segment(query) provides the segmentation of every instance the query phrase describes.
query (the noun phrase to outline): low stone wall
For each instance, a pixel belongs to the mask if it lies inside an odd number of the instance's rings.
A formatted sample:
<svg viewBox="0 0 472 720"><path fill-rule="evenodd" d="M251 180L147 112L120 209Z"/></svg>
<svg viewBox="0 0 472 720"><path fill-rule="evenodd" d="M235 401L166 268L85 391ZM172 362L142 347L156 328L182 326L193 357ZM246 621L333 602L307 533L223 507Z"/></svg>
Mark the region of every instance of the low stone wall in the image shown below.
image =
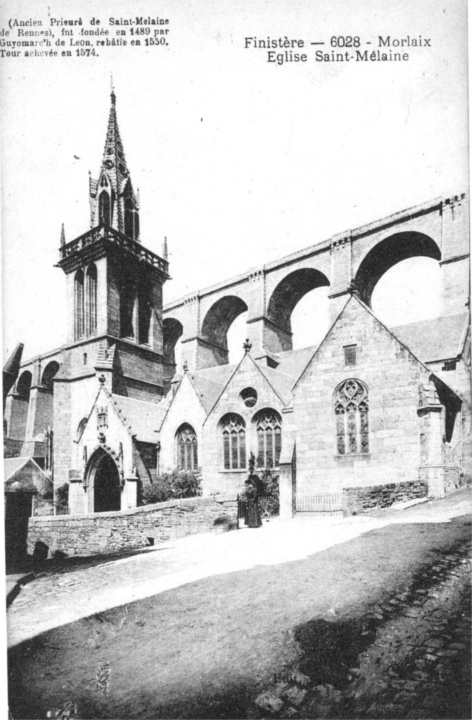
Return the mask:
<svg viewBox="0 0 472 720"><path fill-rule="evenodd" d="M225 527L224 517L235 520L237 511L236 496L217 496L215 497L198 497L171 501L135 508L127 511L99 513L80 515L33 517L29 518L28 531L28 554L44 557L51 556L58 551L70 556L77 555L81 556L115 552L124 549L143 547L192 534L214 531L218 532ZM214 523L219 518L221 522Z"/></svg>
<svg viewBox="0 0 472 720"><path fill-rule="evenodd" d="M398 502L404 502L415 499L422 498L427 496L428 488L427 483L420 480L416 481L406 481L406 482L355 488L345 488L343 492L344 496L344 503L346 514L359 514L368 512L374 510L388 507Z"/></svg>

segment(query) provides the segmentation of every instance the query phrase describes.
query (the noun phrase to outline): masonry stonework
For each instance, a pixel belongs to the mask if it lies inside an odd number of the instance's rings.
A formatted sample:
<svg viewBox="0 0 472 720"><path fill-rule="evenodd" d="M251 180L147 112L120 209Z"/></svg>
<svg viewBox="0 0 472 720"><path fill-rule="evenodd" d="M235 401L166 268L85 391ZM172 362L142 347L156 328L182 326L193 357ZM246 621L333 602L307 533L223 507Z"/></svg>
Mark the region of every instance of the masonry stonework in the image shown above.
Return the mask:
<svg viewBox="0 0 472 720"><path fill-rule="evenodd" d="M139 548L194 534L208 532L221 532L229 522L235 521L237 504L235 496L222 496L211 498L195 498L178 500L155 504L117 513L108 512L86 515L35 517L29 518L28 541L28 552L32 555L39 550L45 554L45 545L50 556L59 551L69 556L113 553L121 550Z"/></svg>

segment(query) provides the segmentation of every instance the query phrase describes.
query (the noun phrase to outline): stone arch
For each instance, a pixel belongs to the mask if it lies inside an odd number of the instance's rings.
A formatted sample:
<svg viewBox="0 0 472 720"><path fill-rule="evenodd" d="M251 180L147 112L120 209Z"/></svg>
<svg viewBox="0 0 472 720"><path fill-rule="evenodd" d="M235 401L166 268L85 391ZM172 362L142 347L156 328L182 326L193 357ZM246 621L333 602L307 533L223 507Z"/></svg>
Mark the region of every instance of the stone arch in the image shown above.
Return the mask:
<svg viewBox="0 0 472 720"><path fill-rule="evenodd" d="M380 278L393 266L404 260L416 257L428 257L438 261L441 259L441 251L437 244L431 237L419 232L412 231L394 234L376 244L366 255L361 262L355 276L355 284L363 300L367 305L371 306L373 291Z"/></svg>
<svg viewBox="0 0 472 720"><path fill-rule="evenodd" d="M203 321L201 333L203 339L216 344L227 351L227 334L230 327L237 317L248 310L246 303L239 297L230 295L222 298L215 302L207 312Z"/></svg>
<svg viewBox="0 0 472 720"><path fill-rule="evenodd" d="M163 322L164 352L164 356L171 362L175 364L175 349L176 345L183 333L183 325L179 320L172 318L165 318Z"/></svg>
<svg viewBox="0 0 472 720"><path fill-rule="evenodd" d="M53 380L58 371L60 366L57 361L50 361L46 366L42 374L41 383L44 388L52 392L53 390Z"/></svg>
<svg viewBox="0 0 472 720"><path fill-rule="evenodd" d="M267 313L268 318L287 333L291 333L291 316L298 302L309 292L318 288L329 286L329 279L321 272L312 268L301 268L290 273L280 281L274 290L271 296L268 304Z"/></svg>
<svg viewBox="0 0 472 720"><path fill-rule="evenodd" d="M30 371L26 370L19 376L16 387L17 394L22 398L28 400L30 393L32 381L32 374Z"/></svg>
<svg viewBox="0 0 472 720"><path fill-rule="evenodd" d="M114 458L106 450L99 448L92 454L86 468L85 477L85 484L88 489L88 495L89 501L88 506L90 512L98 512L119 511L121 508L121 482L119 470Z"/></svg>

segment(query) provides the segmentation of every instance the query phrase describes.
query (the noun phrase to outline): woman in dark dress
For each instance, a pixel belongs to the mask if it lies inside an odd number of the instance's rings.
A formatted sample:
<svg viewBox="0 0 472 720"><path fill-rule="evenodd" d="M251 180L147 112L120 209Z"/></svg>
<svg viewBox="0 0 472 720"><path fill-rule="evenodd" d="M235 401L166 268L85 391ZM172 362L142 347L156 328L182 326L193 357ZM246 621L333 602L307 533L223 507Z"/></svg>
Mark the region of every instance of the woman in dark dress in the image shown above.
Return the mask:
<svg viewBox="0 0 472 720"><path fill-rule="evenodd" d="M245 485L246 505L246 522L249 527L254 528L260 527L262 524L261 516L259 506L259 499L257 485L250 476L246 481Z"/></svg>

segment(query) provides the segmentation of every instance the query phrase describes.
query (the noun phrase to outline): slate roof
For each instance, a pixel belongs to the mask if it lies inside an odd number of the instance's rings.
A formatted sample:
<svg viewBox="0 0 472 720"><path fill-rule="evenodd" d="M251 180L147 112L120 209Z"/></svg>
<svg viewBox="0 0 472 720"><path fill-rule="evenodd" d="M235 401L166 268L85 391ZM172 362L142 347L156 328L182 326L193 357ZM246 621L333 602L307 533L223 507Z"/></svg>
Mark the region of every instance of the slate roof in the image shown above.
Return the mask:
<svg viewBox="0 0 472 720"><path fill-rule="evenodd" d="M216 402L224 387L225 383L214 382L200 375L199 373L195 373L195 375L191 375L190 379L196 391L199 396L205 410L208 413Z"/></svg>
<svg viewBox="0 0 472 720"><path fill-rule="evenodd" d="M276 372L281 373L291 378L293 384L298 378L307 365L309 361L315 352L318 346L316 345L307 347L297 350L287 351L277 354L275 357L279 363Z"/></svg>
<svg viewBox="0 0 472 720"><path fill-rule="evenodd" d="M130 428L130 432L135 435L138 441L152 443L156 443L158 439L158 433L153 431L159 430L168 407L163 403L153 403L139 400L119 395L112 394L111 398L121 417L125 424Z"/></svg>
<svg viewBox="0 0 472 720"><path fill-rule="evenodd" d="M429 362L456 358L461 352L464 335L468 322L468 313L463 313L455 315L441 317L391 328L392 333L404 344L423 362Z"/></svg>

